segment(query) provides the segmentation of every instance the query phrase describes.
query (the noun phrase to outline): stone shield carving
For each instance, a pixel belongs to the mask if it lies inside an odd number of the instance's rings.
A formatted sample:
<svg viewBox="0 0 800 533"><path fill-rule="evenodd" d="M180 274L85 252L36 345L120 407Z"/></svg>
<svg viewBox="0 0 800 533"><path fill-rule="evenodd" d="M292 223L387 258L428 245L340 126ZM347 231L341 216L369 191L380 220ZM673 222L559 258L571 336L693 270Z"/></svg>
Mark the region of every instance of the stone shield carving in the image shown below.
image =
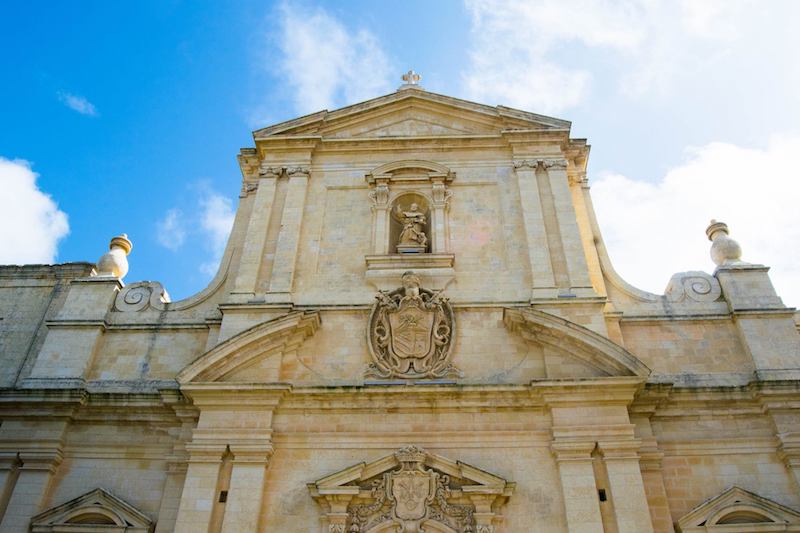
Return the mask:
<svg viewBox="0 0 800 533"><path fill-rule="evenodd" d="M453 312L448 300L440 293L421 288L418 276L412 272L406 272L402 278L403 287L392 291L383 291L378 294L370 316L368 328L368 342L373 360L367 370L367 375L382 378L400 377L405 378L439 378L461 374L449 361L455 325Z"/></svg>

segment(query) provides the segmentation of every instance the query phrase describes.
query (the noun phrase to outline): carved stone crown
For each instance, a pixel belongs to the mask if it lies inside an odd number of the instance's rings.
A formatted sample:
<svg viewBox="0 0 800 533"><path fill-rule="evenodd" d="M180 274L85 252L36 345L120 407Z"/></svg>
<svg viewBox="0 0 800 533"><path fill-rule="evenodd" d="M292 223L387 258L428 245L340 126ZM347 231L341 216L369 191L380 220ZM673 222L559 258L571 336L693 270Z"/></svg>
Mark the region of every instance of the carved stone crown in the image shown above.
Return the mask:
<svg viewBox="0 0 800 533"><path fill-rule="evenodd" d="M396 458L401 464L412 463L422 463L426 460L427 453L425 450L414 445L410 445L402 448L394 454Z"/></svg>

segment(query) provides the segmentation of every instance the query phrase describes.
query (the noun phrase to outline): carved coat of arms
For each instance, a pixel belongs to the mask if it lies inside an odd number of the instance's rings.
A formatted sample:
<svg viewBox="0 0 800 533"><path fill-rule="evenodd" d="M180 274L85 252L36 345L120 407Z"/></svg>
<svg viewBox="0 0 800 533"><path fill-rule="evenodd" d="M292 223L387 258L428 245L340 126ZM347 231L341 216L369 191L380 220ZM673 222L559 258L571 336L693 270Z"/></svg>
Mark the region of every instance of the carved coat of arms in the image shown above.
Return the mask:
<svg viewBox="0 0 800 533"><path fill-rule="evenodd" d="M427 289L421 288L418 276L412 272L406 272L402 278L404 287L390 292L386 291L379 292L369 320L368 339L373 362L368 369L368 375L384 378L396 377L409 378L441 378L450 375L459 375L458 370L449 362L455 323L452 309L446 298L441 295L441 291L435 293Z"/></svg>

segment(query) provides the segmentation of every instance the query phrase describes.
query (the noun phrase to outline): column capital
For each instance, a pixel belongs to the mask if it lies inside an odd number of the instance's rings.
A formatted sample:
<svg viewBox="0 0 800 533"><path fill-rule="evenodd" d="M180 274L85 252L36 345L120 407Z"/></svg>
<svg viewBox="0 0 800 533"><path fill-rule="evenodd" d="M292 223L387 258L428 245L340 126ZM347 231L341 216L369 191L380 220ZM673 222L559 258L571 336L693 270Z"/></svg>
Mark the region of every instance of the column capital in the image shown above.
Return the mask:
<svg viewBox="0 0 800 533"><path fill-rule="evenodd" d="M265 162L260 165L258 174L259 178L270 179L278 178L282 174L284 169L283 167L271 166Z"/></svg>
<svg viewBox="0 0 800 533"><path fill-rule="evenodd" d="M613 460L638 460L639 456L638 452L641 447L642 442L639 438L621 441L598 441L598 448L603 457L606 461Z"/></svg>
<svg viewBox="0 0 800 533"><path fill-rule="evenodd" d="M594 441L560 441L556 440L551 443L551 450L555 457L557 462L578 461L592 461L591 455L595 448L596 444Z"/></svg>
<svg viewBox="0 0 800 533"><path fill-rule="evenodd" d="M291 178L308 178L310 175L310 171L309 167L303 166L292 166L285 169L287 175Z"/></svg>

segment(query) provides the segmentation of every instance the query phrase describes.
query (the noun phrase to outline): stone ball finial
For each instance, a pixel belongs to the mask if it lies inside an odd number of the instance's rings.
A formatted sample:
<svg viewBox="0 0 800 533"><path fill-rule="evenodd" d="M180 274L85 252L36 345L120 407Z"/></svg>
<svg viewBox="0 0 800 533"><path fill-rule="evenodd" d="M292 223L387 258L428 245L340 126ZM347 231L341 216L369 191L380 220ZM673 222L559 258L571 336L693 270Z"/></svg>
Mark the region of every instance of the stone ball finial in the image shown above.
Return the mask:
<svg viewBox="0 0 800 533"><path fill-rule="evenodd" d="M115 277L121 279L127 274L129 267L127 257L132 248L132 242L127 238L127 234L122 234L111 239L108 252L103 255L98 261L96 266L98 276Z"/></svg>
<svg viewBox="0 0 800 533"><path fill-rule="evenodd" d="M712 219L706 230L707 235L712 244L710 254L713 261L716 265L721 266L728 264L740 263L741 253L742 253L740 245L733 239L729 237L729 230L727 224Z"/></svg>

